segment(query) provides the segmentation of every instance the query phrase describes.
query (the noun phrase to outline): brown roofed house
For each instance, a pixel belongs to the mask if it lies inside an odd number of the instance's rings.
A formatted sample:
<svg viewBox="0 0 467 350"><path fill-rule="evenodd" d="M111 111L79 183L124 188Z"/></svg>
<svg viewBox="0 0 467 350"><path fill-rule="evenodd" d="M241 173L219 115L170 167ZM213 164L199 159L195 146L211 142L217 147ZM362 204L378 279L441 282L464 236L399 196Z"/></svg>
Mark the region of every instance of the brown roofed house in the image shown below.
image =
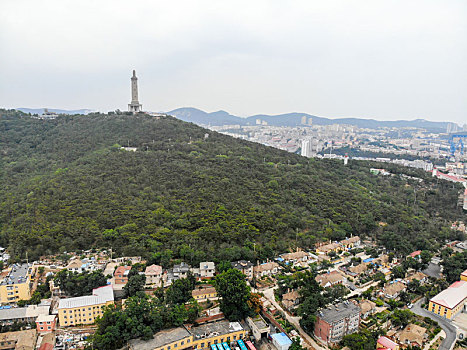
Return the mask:
<svg viewBox="0 0 467 350"><path fill-rule="evenodd" d="M384 290L384 296L389 299L396 299L402 291L406 289L406 286L401 282L397 281L397 282L390 283L385 285Z"/></svg>
<svg viewBox="0 0 467 350"><path fill-rule="evenodd" d="M315 279L322 287L327 288L325 287L330 287L337 284L342 284L345 280L344 276L339 272L337 271L334 271L330 272L318 275Z"/></svg>
<svg viewBox="0 0 467 350"><path fill-rule="evenodd" d="M360 308L361 312L360 311L361 317L362 319L366 319L376 311L376 303L373 302L369 300L364 299L357 302Z"/></svg>
<svg viewBox="0 0 467 350"><path fill-rule="evenodd" d="M116 284L126 284L128 281L128 274L132 267L130 266L118 266L114 273L115 283Z"/></svg>
<svg viewBox="0 0 467 350"><path fill-rule="evenodd" d="M405 327L405 329L400 333L399 338L399 342L402 344L408 344L413 346L415 345L421 347L423 346L424 340L426 333L426 328L414 324L410 324Z"/></svg>
<svg viewBox="0 0 467 350"><path fill-rule="evenodd" d="M294 290L295 291L290 291L287 293L283 294L282 299L282 304L290 311L292 311L300 302L300 295L298 291Z"/></svg>

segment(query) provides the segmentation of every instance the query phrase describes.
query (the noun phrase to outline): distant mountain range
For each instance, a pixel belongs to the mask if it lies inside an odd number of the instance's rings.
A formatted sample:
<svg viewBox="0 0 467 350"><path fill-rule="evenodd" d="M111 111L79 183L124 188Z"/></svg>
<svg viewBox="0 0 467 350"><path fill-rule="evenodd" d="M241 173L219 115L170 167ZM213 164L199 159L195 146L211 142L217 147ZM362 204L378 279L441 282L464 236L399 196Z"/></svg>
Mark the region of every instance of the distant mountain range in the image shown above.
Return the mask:
<svg viewBox="0 0 467 350"><path fill-rule="evenodd" d="M245 125L256 125L258 120L265 121L268 125L277 126L303 126L301 118L306 117L307 123L312 117L312 125L319 125L342 124L352 125L363 128L394 127L415 127L437 132L445 132L449 122L433 122L422 119L410 120L384 121L380 121L372 119L350 118L341 118L333 119L311 115L306 113L289 113L277 115L270 115L260 114L244 118L232 115L225 111L220 111L209 113L195 108L188 107L184 108L179 108L166 113L174 116L179 119L201 125L208 125L217 126L234 124Z"/></svg>
<svg viewBox="0 0 467 350"><path fill-rule="evenodd" d="M292 127L306 125L302 123L302 118L306 117L307 124L311 117L313 125L323 125L340 124L353 125L362 128L395 127L399 128L406 127L412 127L423 128L435 132L445 132L449 122L434 122L421 119L410 120L380 121L373 119L351 118L341 118L333 119L297 112L275 115L260 114L247 117L239 117L222 110L209 113L199 109L190 107L183 107L167 112L167 114L177 117L178 119L200 125L222 126L223 125L240 125L244 126L251 125L256 125L258 120L272 126L288 126ZM54 112L60 114L87 114L94 111L90 109L69 110L48 108L48 112ZM44 114L44 108L18 108L16 109L26 113L37 114Z"/></svg>
<svg viewBox="0 0 467 350"><path fill-rule="evenodd" d="M47 108L48 111L51 112L59 114L72 114L70 115L77 114L83 114L85 115L91 112L93 112L93 110L89 109L67 110L59 109ZM45 108L17 108L15 109L26 113L37 114L42 115L44 112Z"/></svg>

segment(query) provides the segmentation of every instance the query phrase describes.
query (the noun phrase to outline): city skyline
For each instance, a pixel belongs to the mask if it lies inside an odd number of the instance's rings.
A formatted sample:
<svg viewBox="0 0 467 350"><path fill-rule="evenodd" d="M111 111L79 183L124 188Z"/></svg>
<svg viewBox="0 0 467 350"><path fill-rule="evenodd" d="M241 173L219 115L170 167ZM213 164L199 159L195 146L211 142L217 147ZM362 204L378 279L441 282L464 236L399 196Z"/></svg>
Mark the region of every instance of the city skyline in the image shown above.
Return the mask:
<svg viewBox="0 0 467 350"><path fill-rule="evenodd" d="M138 72L141 103L150 111L168 111L182 107L193 107L208 111L226 110L237 116L299 112L331 118L352 117L382 120L411 120L450 121L462 126L466 121L467 101L463 95L467 88L467 46L464 39L467 33L467 4L461 1L415 1L408 4L402 1L382 2L370 5L364 1L296 2L293 7L269 2L231 2L214 3L207 1L201 6L182 1L175 4L144 1L133 4L117 1L118 7L104 1L96 4L85 0L78 4L51 0L45 6L32 1L4 1L0 6L0 43L4 49L0 67L0 106L7 108L29 107L33 108L90 109L104 112L117 109L126 110L129 94L128 75L134 68Z"/></svg>

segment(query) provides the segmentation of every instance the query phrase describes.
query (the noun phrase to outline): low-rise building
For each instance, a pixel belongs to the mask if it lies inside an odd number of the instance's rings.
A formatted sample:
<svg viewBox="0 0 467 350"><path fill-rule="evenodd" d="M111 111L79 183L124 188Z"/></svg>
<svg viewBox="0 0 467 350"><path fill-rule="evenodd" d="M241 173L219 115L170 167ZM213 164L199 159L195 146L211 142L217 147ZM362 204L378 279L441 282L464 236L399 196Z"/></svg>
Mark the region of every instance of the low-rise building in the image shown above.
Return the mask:
<svg viewBox="0 0 467 350"><path fill-rule="evenodd" d="M282 303L287 310L291 311L293 310L299 305L300 301L300 295L298 291L294 290L289 292L282 295Z"/></svg>
<svg viewBox="0 0 467 350"><path fill-rule="evenodd" d="M345 249L348 250L353 248L358 247L361 245L361 241L359 236L354 236L347 239L340 241L340 245Z"/></svg>
<svg viewBox="0 0 467 350"><path fill-rule="evenodd" d="M37 332L42 333L52 332L55 330L56 326L56 315L41 315L39 316L38 316L35 322L36 322L36 326Z"/></svg>
<svg viewBox="0 0 467 350"><path fill-rule="evenodd" d="M49 315L49 306L28 305L30 306L18 308L5 308L0 310L0 325L9 325L15 323L26 322L28 323L35 322L37 318L41 315Z"/></svg>
<svg viewBox="0 0 467 350"><path fill-rule="evenodd" d="M341 250L341 248L340 244L336 243L332 243L324 245L323 245L316 248L316 252L320 253L324 253L326 254L332 251L336 252L340 250Z"/></svg>
<svg viewBox="0 0 467 350"><path fill-rule="evenodd" d="M207 286L209 287L204 287L196 289L192 291L192 296L195 300L200 301L207 301L208 299L212 299L217 298L217 292L215 288L211 286Z"/></svg>
<svg viewBox="0 0 467 350"><path fill-rule="evenodd" d="M199 271L199 275L201 279L208 279L214 277L215 271L215 263L213 262L201 262L200 264Z"/></svg>
<svg viewBox="0 0 467 350"><path fill-rule="evenodd" d="M358 301L358 306L360 307L360 311L361 319L366 319L370 316L374 314L376 310L376 303L373 302L369 300L364 299Z"/></svg>
<svg viewBox="0 0 467 350"><path fill-rule="evenodd" d="M453 283L453 284L429 300L428 310L440 316L444 317L448 319L452 319L464 309L466 303L467 297L467 281L462 280Z"/></svg>
<svg viewBox="0 0 467 350"><path fill-rule="evenodd" d="M246 321L251 330L252 334L256 341L260 341L262 338L266 338L269 332L270 331L269 326L265 321L260 315L258 315L254 317L248 317L247 316Z"/></svg>
<svg viewBox="0 0 467 350"><path fill-rule="evenodd" d="M162 277L163 275L163 271L162 266L157 265L153 264L154 265L147 266L144 273L146 278L146 287L151 288L156 288L161 286L163 281Z"/></svg>
<svg viewBox="0 0 467 350"><path fill-rule="evenodd" d="M348 274L352 276L357 276L367 271L368 269L368 264L366 263L361 263L361 264L354 266L349 267L347 270Z"/></svg>
<svg viewBox="0 0 467 350"><path fill-rule="evenodd" d="M318 312L317 318L314 329L314 335L326 343L336 343L342 340L345 335L351 334L357 332L360 322L360 307L349 301L345 301L336 305L332 305Z"/></svg>
<svg viewBox="0 0 467 350"><path fill-rule="evenodd" d="M427 281L428 277L427 275L419 271L418 271L413 274L405 278L405 282L408 283L409 283L414 280L418 280L420 283L421 284L425 283Z"/></svg>
<svg viewBox="0 0 467 350"><path fill-rule="evenodd" d="M297 252L285 253L287 254L282 254L281 257L286 264L292 264L292 265L308 261L309 255L309 254L303 251L295 251Z"/></svg>
<svg viewBox="0 0 467 350"><path fill-rule="evenodd" d="M404 329L399 335L399 343L402 344L414 346L419 346L417 347L422 348L424 344L426 335L426 328L413 324L408 324Z"/></svg>
<svg viewBox="0 0 467 350"><path fill-rule="evenodd" d="M384 294L385 297L389 299L396 299L398 298L400 293L406 289L406 285L399 281L395 281L397 282L393 282L386 284L383 290Z"/></svg>
<svg viewBox="0 0 467 350"><path fill-rule="evenodd" d="M126 284L128 281L128 275L132 267L130 266L118 266L115 271L114 274L114 283L117 284Z"/></svg>
<svg viewBox="0 0 467 350"><path fill-rule="evenodd" d="M292 341L290 339L285 333L281 332L282 333L271 334L271 339L273 344L277 350L288 350L291 345L292 345Z"/></svg>
<svg viewBox="0 0 467 350"><path fill-rule="evenodd" d="M315 280L324 288L331 287L338 284L343 284L345 280L344 276L340 273L335 270L333 271L322 274L316 276Z"/></svg>
<svg viewBox="0 0 467 350"><path fill-rule="evenodd" d="M231 263L232 267L235 269L240 270L250 281L253 277L253 270L254 264L249 261L243 260L242 260L235 262Z"/></svg>
<svg viewBox="0 0 467 350"><path fill-rule="evenodd" d="M193 337L191 333L184 327L179 327L170 329L163 330L153 335L153 339L146 341L140 339L130 340L129 343L129 348L133 350L181 350L193 347Z"/></svg>
<svg viewBox="0 0 467 350"><path fill-rule="evenodd" d="M390 339L385 336L381 336L377 341L376 349L379 350L399 350L399 345Z"/></svg>
<svg viewBox="0 0 467 350"><path fill-rule="evenodd" d="M225 320L209 323L190 328L181 327L164 330L154 334L153 339L146 341L138 339L128 341L130 350L182 350L187 349L204 350L208 350L212 344L218 344L226 342L230 345L234 341L245 338L248 332L237 322L231 322Z"/></svg>
<svg viewBox="0 0 467 350"><path fill-rule="evenodd" d="M276 275L279 271L280 267L276 262L268 262L253 267L253 273L256 279L260 279L264 277Z"/></svg>
<svg viewBox="0 0 467 350"><path fill-rule="evenodd" d="M94 289L93 290L92 295L63 299L59 300L58 311L59 322L61 326L74 326L84 324L93 324L96 318L103 315L103 310L104 306L114 303L114 297L112 285L108 285Z"/></svg>
<svg viewBox="0 0 467 350"><path fill-rule="evenodd" d="M37 333L35 329L27 330L12 332L0 333L0 349L5 350L15 349L26 350L31 350L35 349L37 338Z"/></svg>

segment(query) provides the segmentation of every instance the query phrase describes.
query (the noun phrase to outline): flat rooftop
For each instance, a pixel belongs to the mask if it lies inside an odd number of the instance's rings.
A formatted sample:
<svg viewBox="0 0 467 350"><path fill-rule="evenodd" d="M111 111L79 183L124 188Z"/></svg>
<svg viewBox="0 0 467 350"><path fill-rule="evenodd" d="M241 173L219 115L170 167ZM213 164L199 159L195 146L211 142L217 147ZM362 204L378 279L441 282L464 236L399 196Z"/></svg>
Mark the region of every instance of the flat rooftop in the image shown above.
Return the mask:
<svg viewBox="0 0 467 350"><path fill-rule="evenodd" d="M260 315L255 316L257 317L251 318L255 326L259 329L264 329L269 327Z"/></svg>
<svg viewBox="0 0 467 350"><path fill-rule="evenodd" d="M342 319L350 316L356 313L360 313L360 307L349 301L347 301L334 305L330 306L326 309L321 310L318 314L320 318L330 324L338 321Z"/></svg>
<svg viewBox="0 0 467 350"><path fill-rule="evenodd" d="M192 335L183 327L179 327L161 331L155 334L153 339L146 341L139 339L131 340L129 341L131 349L144 350L152 350L189 337Z"/></svg>
<svg viewBox="0 0 467 350"><path fill-rule="evenodd" d="M0 285L4 285L21 284L27 282L27 277L31 268L29 264L13 264L9 273L0 284Z"/></svg>
<svg viewBox="0 0 467 350"><path fill-rule="evenodd" d="M195 327L191 328L191 332L194 337L204 335L208 338L212 333L217 333L217 335L222 335L231 333L244 330L239 322L230 322L226 320L205 324Z"/></svg>
<svg viewBox="0 0 467 350"><path fill-rule="evenodd" d="M88 296L84 296L62 299L61 298L59 302L58 309L65 309L81 307L104 304L110 301L114 301L114 297L112 285L108 285L106 286L100 287L93 289L93 295Z"/></svg>

